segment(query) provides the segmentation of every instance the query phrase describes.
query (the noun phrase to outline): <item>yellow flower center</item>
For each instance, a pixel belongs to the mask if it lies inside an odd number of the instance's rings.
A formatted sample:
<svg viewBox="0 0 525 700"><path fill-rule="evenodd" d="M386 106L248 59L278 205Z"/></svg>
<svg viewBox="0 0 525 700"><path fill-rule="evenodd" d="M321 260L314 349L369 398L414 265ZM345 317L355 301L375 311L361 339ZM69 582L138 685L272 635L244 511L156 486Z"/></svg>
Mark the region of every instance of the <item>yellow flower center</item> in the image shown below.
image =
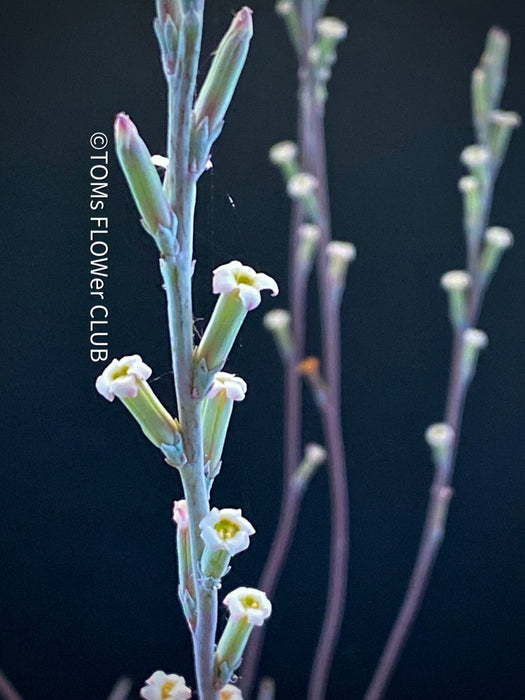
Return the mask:
<svg viewBox="0 0 525 700"><path fill-rule="evenodd" d="M240 273L234 276L238 284L254 285L253 284L254 281L252 276L245 273Z"/></svg>
<svg viewBox="0 0 525 700"><path fill-rule="evenodd" d="M243 598L242 602L245 608L258 609L260 609L260 604L258 600L252 596L247 596Z"/></svg>
<svg viewBox="0 0 525 700"><path fill-rule="evenodd" d="M115 370L112 374L112 379L114 380L121 377L126 376L127 376L129 368L129 366L127 365L123 365Z"/></svg>
<svg viewBox="0 0 525 700"><path fill-rule="evenodd" d="M235 537L240 530L239 526L233 522L227 519L222 519L217 522L214 526L220 538L224 540L227 540Z"/></svg>
<svg viewBox="0 0 525 700"><path fill-rule="evenodd" d="M175 685L175 682L171 681L166 681L163 685L161 689L161 696L162 700L169 699L171 691L172 691Z"/></svg>

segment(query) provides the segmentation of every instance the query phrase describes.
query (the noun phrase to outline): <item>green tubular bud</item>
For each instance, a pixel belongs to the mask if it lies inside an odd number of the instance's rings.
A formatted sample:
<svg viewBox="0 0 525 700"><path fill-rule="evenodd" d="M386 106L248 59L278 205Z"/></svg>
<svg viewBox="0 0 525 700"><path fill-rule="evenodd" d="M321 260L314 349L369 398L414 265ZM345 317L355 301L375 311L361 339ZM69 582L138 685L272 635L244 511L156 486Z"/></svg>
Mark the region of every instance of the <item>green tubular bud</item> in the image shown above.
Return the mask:
<svg viewBox="0 0 525 700"><path fill-rule="evenodd" d="M338 18L332 17L323 17L316 21L316 27L318 39L315 64L323 66L331 66L336 61L336 54L335 52L337 44L346 38L348 30L347 24Z"/></svg>
<svg viewBox="0 0 525 700"><path fill-rule="evenodd" d="M471 87L471 96L473 121L478 141L481 143L486 143L488 139L488 116L491 108L489 102L489 96L487 93L487 80L485 72L482 68L478 67L472 72Z"/></svg>
<svg viewBox="0 0 525 700"><path fill-rule="evenodd" d="M168 203L157 171L151 160L151 155L146 145L140 136L134 124L126 114L120 112L115 119L115 141L117 155L143 223L145 229L156 241L162 253L170 253L176 242L176 219Z"/></svg>
<svg viewBox="0 0 525 700"><path fill-rule="evenodd" d="M180 424L169 414L151 388L147 381L153 371L144 363L139 355L125 356L120 360L114 359L110 364L96 380L96 390L109 401L113 401L115 396L119 398L137 421L146 437L157 447L175 445L181 441Z"/></svg>
<svg viewBox="0 0 525 700"><path fill-rule="evenodd" d="M205 118L209 123L208 129L212 139L217 136L221 128L226 112L231 101L247 56L250 42L253 34L252 12L248 7L244 7L235 15L230 27L221 41L217 50L210 69L199 94L194 109L194 123L197 128Z"/></svg>
<svg viewBox="0 0 525 700"><path fill-rule="evenodd" d="M501 98L505 84L510 41L509 35L498 27L492 27L489 31L487 37L484 51L481 58L481 67L485 70L487 77L487 90L491 109L497 108Z"/></svg>

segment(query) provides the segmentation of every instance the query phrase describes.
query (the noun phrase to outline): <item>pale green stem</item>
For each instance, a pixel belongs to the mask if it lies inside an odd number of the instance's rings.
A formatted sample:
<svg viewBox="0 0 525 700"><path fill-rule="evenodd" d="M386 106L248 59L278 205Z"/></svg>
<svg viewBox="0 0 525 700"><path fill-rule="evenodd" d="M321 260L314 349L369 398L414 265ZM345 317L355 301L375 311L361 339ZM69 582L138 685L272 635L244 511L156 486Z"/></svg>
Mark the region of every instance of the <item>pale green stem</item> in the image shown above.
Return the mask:
<svg viewBox="0 0 525 700"><path fill-rule="evenodd" d="M189 151L192 111L201 41L204 0L194 3L194 10L186 25L186 53L175 76L168 76L168 166L166 190L179 223L177 238L180 250L161 259L161 271L167 295L170 341L179 419L182 429L185 456L187 461L180 470L188 511L191 553L196 603L196 624L192 634L197 689L200 700L215 700L213 662L217 617L217 592L205 587L198 567L203 548L199 524L209 511L204 469L201 411L200 401L193 397L193 319L191 289L192 273L193 226L196 193L195 176L189 172Z"/></svg>

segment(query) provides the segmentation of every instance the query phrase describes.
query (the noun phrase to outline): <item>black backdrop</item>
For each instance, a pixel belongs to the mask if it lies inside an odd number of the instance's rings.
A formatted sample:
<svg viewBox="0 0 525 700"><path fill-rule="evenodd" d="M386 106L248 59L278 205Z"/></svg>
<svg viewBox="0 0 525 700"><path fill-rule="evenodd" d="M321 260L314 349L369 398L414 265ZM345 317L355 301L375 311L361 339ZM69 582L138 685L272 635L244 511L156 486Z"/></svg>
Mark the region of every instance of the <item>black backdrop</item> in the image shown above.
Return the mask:
<svg viewBox="0 0 525 700"><path fill-rule="evenodd" d="M119 674L131 674L137 686L157 667L192 677L189 642L175 596L174 532L170 522L171 501L181 495L178 479L140 435L121 405L108 405L92 389L99 367L89 360L89 136L97 130L111 135L113 114L126 109L155 153L164 151L165 91L152 30L153 2L130 0L9 4L2 9L2 237L3 331L2 463L0 469L0 664L26 699L103 700ZM423 430L442 415L450 339L439 275L464 263L458 194L459 152L472 138L469 122L469 74L478 59L487 29L496 22L512 32L513 43L505 107L525 112L525 28L523 7L515 0L421 2L416 0L332 1L330 9L350 26L331 84L326 128L335 237L354 241L358 249L343 307L343 419L348 448L353 531L348 604L331 679L329 698L361 697L402 596L417 546L431 474ZM514 230L516 241L490 291L480 324L491 338L469 399L446 540L423 608L390 690L390 699L516 699L524 697L524 403L525 135L518 132L498 185L492 221ZM264 309L286 302L287 204L278 175L266 161L269 146L294 134L296 81L294 59L271 1L253 0L255 35L248 64L214 155L214 170L202 178L197 222L195 315L206 319L211 311L210 269L235 257L276 276L283 290L279 300L266 300ZM241 506L258 530L249 551L238 557L223 589L255 584L275 525L280 494L282 401L280 364L257 311L250 316L227 366L249 381L248 398L235 413L223 469L212 501L218 506ZM110 274L107 284L111 357L139 351L159 377L155 389L172 406L163 298L153 243L143 234L110 147ZM275 601L261 670L276 677L280 699L303 698L322 613L328 543L326 477L320 473L305 496L297 538ZM225 0L209 0L202 68L227 25L233 5ZM320 439L317 417L307 399L305 439ZM318 350L318 318L312 295L310 351Z"/></svg>

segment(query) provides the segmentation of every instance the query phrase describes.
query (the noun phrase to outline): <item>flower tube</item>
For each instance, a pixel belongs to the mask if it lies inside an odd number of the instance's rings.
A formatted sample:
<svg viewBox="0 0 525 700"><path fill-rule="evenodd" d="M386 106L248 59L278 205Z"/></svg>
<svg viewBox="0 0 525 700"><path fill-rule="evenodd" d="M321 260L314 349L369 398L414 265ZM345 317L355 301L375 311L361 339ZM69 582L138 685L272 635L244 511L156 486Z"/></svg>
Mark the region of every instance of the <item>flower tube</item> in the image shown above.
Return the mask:
<svg viewBox="0 0 525 700"><path fill-rule="evenodd" d="M214 506L206 517L200 523L201 537L206 545L202 556L201 565L202 572L205 576L219 581L228 570L231 557L249 547L249 537L255 533L255 529L247 519L243 518L241 509L224 508L220 510Z"/></svg>
<svg viewBox="0 0 525 700"><path fill-rule="evenodd" d="M230 680L231 675L240 664L243 652L251 632L254 626L262 626L265 620L271 615L272 607L264 592L252 588L240 587L229 593L222 602L229 608L230 616L219 641L215 655L215 664L216 674L223 684Z"/></svg>

